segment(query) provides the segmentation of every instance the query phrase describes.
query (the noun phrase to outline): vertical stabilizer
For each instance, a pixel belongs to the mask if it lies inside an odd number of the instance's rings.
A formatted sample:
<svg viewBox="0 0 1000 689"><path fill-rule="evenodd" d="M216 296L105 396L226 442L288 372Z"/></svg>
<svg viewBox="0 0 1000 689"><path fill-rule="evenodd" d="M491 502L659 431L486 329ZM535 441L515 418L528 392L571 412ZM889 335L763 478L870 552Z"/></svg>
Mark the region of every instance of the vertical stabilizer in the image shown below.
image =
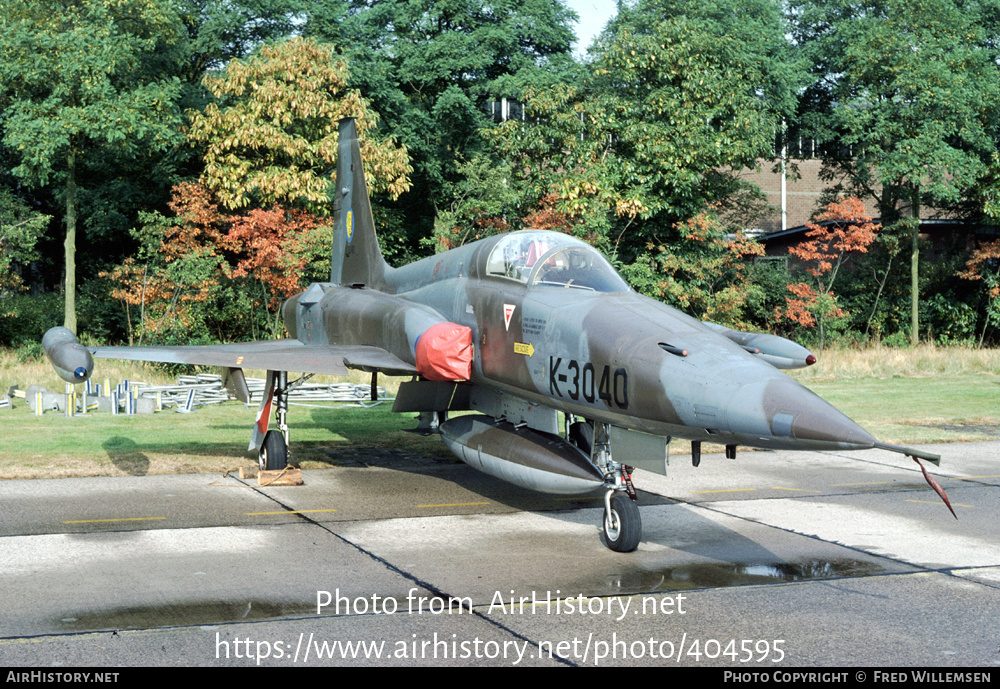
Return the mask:
<svg viewBox="0 0 1000 689"><path fill-rule="evenodd" d="M339 124L338 158L335 197L335 228L332 253L330 282L334 284L351 285L362 285L378 288L383 285L386 265L381 253L375 231L370 203L366 185L355 120L351 118L344 118Z"/></svg>

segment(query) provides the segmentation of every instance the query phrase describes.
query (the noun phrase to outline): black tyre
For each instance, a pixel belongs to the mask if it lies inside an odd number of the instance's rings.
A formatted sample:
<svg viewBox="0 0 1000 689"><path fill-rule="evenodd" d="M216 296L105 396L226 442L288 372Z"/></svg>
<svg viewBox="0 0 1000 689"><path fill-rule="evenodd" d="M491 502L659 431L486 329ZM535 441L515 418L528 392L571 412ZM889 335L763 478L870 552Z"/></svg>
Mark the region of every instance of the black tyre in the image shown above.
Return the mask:
<svg viewBox="0 0 1000 689"><path fill-rule="evenodd" d="M603 527L606 544L610 549L619 552L632 552L637 548L641 538L642 527L640 513L637 505L627 494L617 493L610 498L611 510L610 514L605 509Z"/></svg>
<svg viewBox="0 0 1000 689"><path fill-rule="evenodd" d="M280 470L286 468L288 456L287 447L283 434L279 431L275 430L270 430L266 434L261 448L259 452L259 466L261 470Z"/></svg>
<svg viewBox="0 0 1000 689"><path fill-rule="evenodd" d="M594 434L593 426L587 422L576 422L570 425L569 434L569 441L589 457L592 453Z"/></svg>

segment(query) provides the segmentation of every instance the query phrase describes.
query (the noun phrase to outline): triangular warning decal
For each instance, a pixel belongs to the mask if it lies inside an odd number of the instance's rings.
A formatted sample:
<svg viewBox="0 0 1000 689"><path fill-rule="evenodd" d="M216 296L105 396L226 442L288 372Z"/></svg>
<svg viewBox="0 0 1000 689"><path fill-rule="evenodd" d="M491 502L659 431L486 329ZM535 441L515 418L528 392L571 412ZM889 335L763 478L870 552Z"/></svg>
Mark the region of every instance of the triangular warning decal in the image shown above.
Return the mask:
<svg viewBox="0 0 1000 689"><path fill-rule="evenodd" d="M516 305L510 304L504 304L504 311L505 329L509 330L510 321Z"/></svg>

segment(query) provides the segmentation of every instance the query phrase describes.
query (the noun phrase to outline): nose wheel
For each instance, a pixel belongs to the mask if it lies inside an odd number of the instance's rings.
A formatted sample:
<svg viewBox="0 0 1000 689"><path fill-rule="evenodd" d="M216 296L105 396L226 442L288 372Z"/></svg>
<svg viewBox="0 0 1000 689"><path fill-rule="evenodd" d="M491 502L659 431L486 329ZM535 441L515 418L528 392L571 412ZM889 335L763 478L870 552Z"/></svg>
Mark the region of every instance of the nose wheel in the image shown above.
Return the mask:
<svg viewBox="0 0 1000 689"><path fill-rule="evenodd" d="M628 495L618 491L609 490L605 497L605 506L603 524L603 530L607 546L617 552L632 552L637 548L641 537L642 528L640 512L634 500Z"/></svg>

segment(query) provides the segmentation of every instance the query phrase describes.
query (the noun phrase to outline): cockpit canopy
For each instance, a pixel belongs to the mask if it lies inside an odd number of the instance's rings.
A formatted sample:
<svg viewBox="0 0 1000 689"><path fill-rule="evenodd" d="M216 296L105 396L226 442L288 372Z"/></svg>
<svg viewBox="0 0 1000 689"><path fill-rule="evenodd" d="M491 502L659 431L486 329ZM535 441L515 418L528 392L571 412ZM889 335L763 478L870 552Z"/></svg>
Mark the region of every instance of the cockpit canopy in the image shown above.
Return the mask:
<svg viewBox="0 0 1000 689"><path fill-rule="evenodd" d="M496 244L489 256L486 269L487 275L512 279L526 284L531 287L542 285L605 292L629 292L629 287L600 253L584 242L568 235L544 231L524 231L508 234Z"/></svg>

